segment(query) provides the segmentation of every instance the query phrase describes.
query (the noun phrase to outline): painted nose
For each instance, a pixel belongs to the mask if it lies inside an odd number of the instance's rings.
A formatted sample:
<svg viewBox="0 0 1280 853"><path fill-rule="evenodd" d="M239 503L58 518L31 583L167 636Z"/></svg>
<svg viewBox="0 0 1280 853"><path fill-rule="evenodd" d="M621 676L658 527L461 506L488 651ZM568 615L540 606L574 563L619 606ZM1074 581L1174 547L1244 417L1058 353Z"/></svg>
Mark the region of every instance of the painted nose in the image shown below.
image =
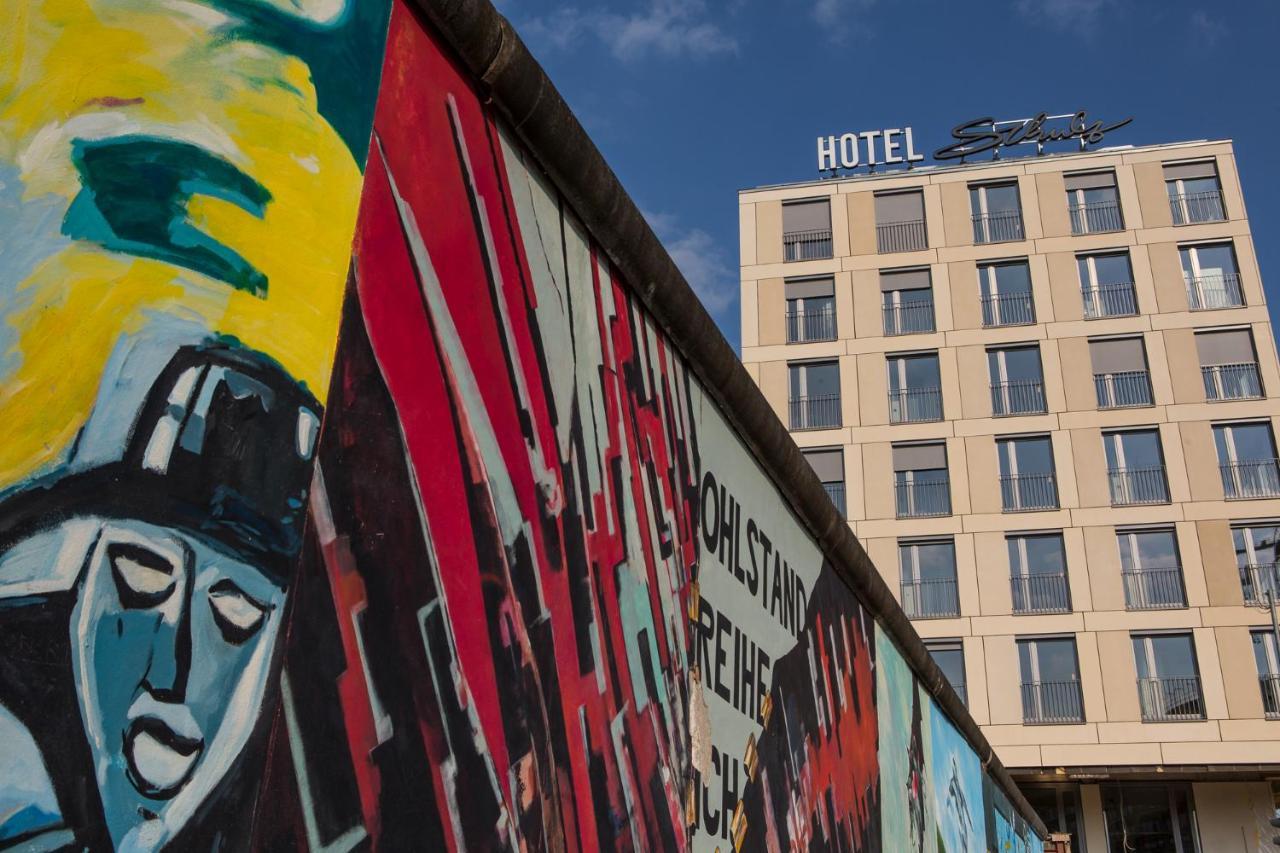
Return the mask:
<svg viewBox="0 0 1280 853"><path fill-rule="evenodd" d="M179 702L184 701L190 672L191 656L191 640L188 593L170 604L159 611L151 640L151 646L147 670L144 679L144 687L159 701Z"/></svg>

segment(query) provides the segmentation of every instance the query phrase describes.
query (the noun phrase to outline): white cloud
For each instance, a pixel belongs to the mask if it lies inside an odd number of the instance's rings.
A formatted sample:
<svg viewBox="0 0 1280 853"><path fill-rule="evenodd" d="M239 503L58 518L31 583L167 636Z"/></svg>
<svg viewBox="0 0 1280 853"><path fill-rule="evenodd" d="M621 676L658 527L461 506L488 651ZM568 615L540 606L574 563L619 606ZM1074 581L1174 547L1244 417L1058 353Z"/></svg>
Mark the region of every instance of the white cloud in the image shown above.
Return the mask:
<svg viewBox="0 0 1280 853"><path fill-rule="evenodd" d="M704 306L723 328L725 323L736 321L736 316L729 310L737 306L739 294L738 272L730 262L726 251L705 231L699 228L681 229L678 217L670 214L642 212Z"/></svg>
<svg viewBox="0 0 1280 853"><path fill-rule="evenodd" d="M838 42L844 41L851 33L866 34L870 31L862 17L875 4L876 0L812 0L811 16L818 24L823 27L831 40Z"/></svg>
<svg viewBox="0 0 1280 853"><path fill-rule="evenodd" d="M569 6L520 22L516 28L536 47L565 50L587 35L599 39L619 61L634 61L653 55L671 58L686 56L697 58L737 52L738 42L707 16L705 0L647 0L643 9L628 14Z"/></svg>
<svg viewBox="0 0 1280 853"><path fill-rule="evenodd" d="M1106 8L1113 5L1114 0L1016 0L1015 7L1020 14L1033 21L1045 24L1059 30L1075 32L1084 35L1089 35L1095 32L1101 16Z"/></svg>
<svg viewBox="0 0 1280 853"><path fill-rule="evenodd" d="M1221 20L1211 17L1205 10L1198 10L1192 14L1190 21L1193 35L1198 44L1211 47L1215 45L1228 34L1228 27Z"/></svg>

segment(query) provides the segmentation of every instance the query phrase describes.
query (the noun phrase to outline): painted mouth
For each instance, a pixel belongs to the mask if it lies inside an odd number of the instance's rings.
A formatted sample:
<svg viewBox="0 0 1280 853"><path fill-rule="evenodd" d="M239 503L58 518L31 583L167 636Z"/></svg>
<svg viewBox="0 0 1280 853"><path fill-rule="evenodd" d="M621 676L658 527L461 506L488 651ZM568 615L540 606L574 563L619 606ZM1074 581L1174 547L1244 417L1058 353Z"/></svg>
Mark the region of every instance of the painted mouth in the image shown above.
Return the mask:
<svg viewBox="0 0 1280 853"><path fill-rule="evenodd" d="M167 799L176 795L189 779L203 751L203 739L180 736L162 720L156 717L147 716L136 719L125 732L123 751L127 764L127 774L131 783L142 795L155 799Z"/></svg>

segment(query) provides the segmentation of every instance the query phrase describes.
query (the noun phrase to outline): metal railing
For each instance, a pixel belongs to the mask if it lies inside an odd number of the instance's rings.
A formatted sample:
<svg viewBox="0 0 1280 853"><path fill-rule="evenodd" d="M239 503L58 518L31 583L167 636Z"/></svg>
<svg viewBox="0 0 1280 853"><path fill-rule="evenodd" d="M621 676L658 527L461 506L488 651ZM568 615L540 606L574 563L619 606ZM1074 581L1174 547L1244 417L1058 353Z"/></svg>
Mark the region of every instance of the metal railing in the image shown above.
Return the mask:
<svg viewBox="0 0 1280 853"><path fill-rule="evenodd" d="M1069 206L1072 234L1077 235L1120 231L1124 228L1118 200L1108 200L1083 204L1073 204Z"/></svg>
<svg viewBox="0 0 1280 853"><path fill-rule="evenodd" d="M1169 568L1157 568L1147 567L1124 569L1122 575L1126 610L1148 610L1186 607L1186 601L1181 568L1176 566Z"/></svg>
<svg viewBox="0 0 1280 853"><path fill-rule="evenodd" d="M846 507L846 488L844 482L824 482L822 485L828 496L841 516L843 517L847 516Z"/></svg>
<svg viewBox="0 0 1280 853"><path fill-rule="evenodd" d="M1035 324L1035 316L1033 295L1030 291L1001 294L988 294L981 297L983 326L987 328Z"/></svg>
<svg viewBox="0 0 1280 853"><path fill-rule="evenodd" d="M1259 682L1262 696L1265 718L1271 720L1280 719L1280 674L1264 674L1259 676Z"/></svg>
<svg viewBox="0 0 1280 853"><path fill-rule="evenodd" d="M1040 414L1046 412L1046 404L1043 383L1038 380L1021 380L1017 381L992 383L990 387L993 416L1003 416L1033 414Z"/></svg>
<svg viewBox="0 0 1280 853"><path fill-rule="evenodd" d="M841 426L841 399L839 395L823 395L819 396L805 396L792 398L789 402L790 428L794 430L832 428Z"/></svg>
<svg viewBox="0 0 1280 853"><path fill-rule="evenodd" d="M1100 409L1106 409L1149 406L1154 403L1148 370L1135 370L1110 373L1094 373L1097 404Z"/></svg>
<svg viewBox="0 0 1280 853"><path fill-rule="evenodd" d="M1240 274L1236 273L1225 273L1193 277L1184 276L1187 288L1190 309L1194 311L1203 310L1212 310L1239 307L1244 305Z"/></svg>
<svg viewBox="0 0 1280 853"><path fill-rule="evenodd" d="M945 516L951 514L949 478L944 477L939 479L917 480L913 482L900 482L895 484L896 496L896 514L898 518L919 518Z"/></svg>
<svg viewBox="0 0 1280 853"><path fill-rule="evenodd" d="M1225 212L1220 189L1200 192L1180 194L1170 196L1170 206L1174 224L1179 225L1220 221L1225 220Z"/></svg>
<svg viewBox="0 0 1280 853"><path fill-rule="evenodd" d="M1239 567L1244 602L1249 605L1266 604L1266 594L1269 590L1280 602L1280 564L1274 563L1262 563L1258 564L1248 564Z"/></svg>
<svg viewBox="0 0 1280 853"><path fill-rule="evenodd" d="M1013 611L1018 614L1053 613L1069 612L1071 607L1066 573L1014 575L1011 580Z"/></svg>
<svg viewBox="0 0 1280 853"><path fill-rule="evenodd" d="M940 388L916 388L888 392L888 398L890 422L894 424L938 421L942 419L942 393Z"/></svg>
<svg viewBox="0 0 1280 853"><path fill-rule="evenodd" d="M1112 506L1126 506L1169 503L1169 491L1164 466L1146 468L1114 468L1108 470L1108 476Z"/></svg>
<svg viewBox="0 0 1280 853"><path fill-rule="evenodd" d="M1086 288L1082 290L1083 307L1085 319L1096 319L1110 317L1137 315L1137 303L1134 285L1127 282L1109 284Z"/></svg>
<svg viewBox="0 0 1280 853"><path fill-rule="evenodd" d="M828 341L836 339L835 308L826 308L810 311L786 311L787 343L797 343L817 341Z"/></svg>
<svg viewBox="0 0 1280 853"><path fill-rule="evenodd" d="M832 230L828 229L784 233L783 237L784 257L785 262L825 259L833 258Z"/></svg>
<svg viewBox="0 0 1280 853"><path fill-rule="evenodd" d="M877 242L877 251L882 254L923 250L927 248L927 237L924 219L917 219L879 224L876 226Z"/></svg>
<svg viewBox="0 0 1280 853"><path fill-rule="evenodd" d="M959 616L958 587L955 578L935 579L914 581L902 580L901 585L901 598L903 610L909 618L946 618Z"/></svg>
<svg viewBox="0 0 1280 853"><path fill-rule="evenodd" d="M1219 466L1226 499L1244 499L1280 497L1280 461L1273 459L1249 460L1223 463Z"/></svg>
<svg viewBox="0 0 1280 853"><path fill-rule="evenodd" d="M935 331L934 302L930 300L914 301L883 307L883 326L885 336L893 336L917 333L930 333Z"/></svg>
<svg viewBox="0 0 1280 853"><path fill-rule="evenodd" d="M1057 509L1059 504L1055 475L1051 473L1038 474L1002 475L1000 479L1003 511L1010 512Z"/></svg>
<svg viewBox="0 0 1280 853"><path fill-rule="evenodd" d="M1021 687L1024 724L1056 724L1085 722L1082 697L1079 681L1035 682L1022 682Z"/></svg>
<svg viewBox="0 0 1280 853"><path fill-rule="evenodd" d="M1143 722L1198 720L1205 718L1205 709L1199 676L1187 676L1186 677L1142 678L1137 680Z"/></svg>
<svg viewBox="0 0 1280 853"><path fill-rule="evenodd" d="M985 214L972 214L974 243L981 244L1024 240L1025 234L1020 211L1012 210Z"/></svg>
<svg viewBox="0 0 1280 853"><path fill-rule="evenodd" d="M1218 401L1259 398L1263 396L1259 371L1256 363L1235 363L1200 367L1207 401Z"/></svg>

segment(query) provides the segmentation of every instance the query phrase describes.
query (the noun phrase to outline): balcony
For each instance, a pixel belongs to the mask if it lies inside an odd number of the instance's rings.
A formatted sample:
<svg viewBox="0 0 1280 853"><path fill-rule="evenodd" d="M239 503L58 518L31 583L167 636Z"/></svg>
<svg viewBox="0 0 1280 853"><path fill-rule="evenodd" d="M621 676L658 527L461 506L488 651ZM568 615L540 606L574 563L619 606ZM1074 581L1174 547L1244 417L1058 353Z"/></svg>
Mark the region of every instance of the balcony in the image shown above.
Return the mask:
<svg viewBox="0 0 1280 853"><path fill-rule="evenodd" d="M1225 497L1230 500L1280 497L1280 460L1268 459L1240 461L1224 463L1219 465Z"/></svg>
<svg viewBox="0 0 1280 853"><path fill-rule="evenodd" d="M810 311L786 311L787 343L798 343L836 340L836 325L834 307Z"/></svg>
<svg viewBox="0 0 1280 853"><path fill-rule="evenodd" d="M1065 613L1071 610L1067 578L1063 572L1054 574L1032 574L1011 577L1013 611L1017 614Z"/></svg>
<svg viewBox="0 0 1280 853"><path fill-rule="evenodd" d="M1236 273L1224 273L1191 278L1185 276L1190 310L1195 311L1224 309L1244 306L1240 275Z"/></svg>
<svg viewBox="0 0 1280 853"><path fill-rule="evenodd" d="M1118 201L1108 200L1079 205L1073 204L1069 206L1072 234L1079 235L1114 232L1123 230L1123 221Z"/></svg>
<svg viewBox="0 0 1280 853"><path fill-rule="evenodd" d="M1182 578L1182 571L1180 567L1164 568L1145 568L1125 569L1122 573L1126 609L1131 611L1182 608L1186 606L1186 601Z"/></svg>
<svg viewBox="0 0 1280 853"><path fill-rule="evenodd" d="M824 482L822 485L828 496L841 516L846 518L846 490L845 483L841 482Z"/></svg>
<svg viewBox="0 0 1280 853"><path fill-rule="evenodd" d="M784 262L830 259L833 257L832 230L828 229L785 233L783 236Z"/></svg>
<svg viewBox="0 0 1280 853"><path fill-rule="evenodd" d="M1020 211L1011 210L985 214L972 214L974 244L980 244L1019 241L1025 238L1023 223Z"/></svg>
<svg viewBox="0 0 1280 853"><path fill-rule="evenodd" d="M1037 474L1007 475L1000 476L1003 512L1039 511L1058 508L1058 496L1055 477L1053 473Z"/></svg>
<svg viewBox="0 0 1280 853"><path fill-rule="evenodd" d="M889 392L888 399L890 422L896 424L941 421L943 416L942 401L942 393L940 388L916 388Z"/></svg>
<svg viewBox="0 0 1280 853"><path fill-rule="evenodd" d="M911 482L899 482L895 484L896 494L896 514L898 518L922 518L946 516L951 514L949 478L943 477L925 480L917 479Z"/></svg>
<svg viewBox="0 0 1280 853"><path fill-rule="evenodd" d="M990 387L992 409L993 415L998 417L1033 414L1042 414L1046 412L1046 405L1043 384L1040 380L1021 380L1012 382L992 383Z"/></svg>
<svg viewBox="0 0 1280 853"><path fill-rule="evenodd" d="M1084 719L1082 695L1079 682L1073 680L1053 682L1023 682L1021 687L1024 724L1034 725L1083 723Z"/></svg>
<svg viewBox="0 0 1280 853"><path fill-rule="evenodd" d="M982 315L984 328L988 328L1035 324L1035 316L1033 296L1031 292L1013 292L1015 293L985 295L981 297Z"/></svg>
<svg viewBox="0 0 1280 853"><path fill-rule="evenodd" d="M877 251L881 254L916 251L927 249L927 237L924 219L918 219L880 224L876 225L877 243Z"/></svg>
<svg viewBox="0 0 1280 853"><path fill-rule="evenodd" d="M921 333L931 333L935 331L934 303L931 299L926 301L915 301L883 307L883 326L885 336L894 336Z"/></svg>
<svg viewBox="0 0 1280 853"><path fill-rule="evenodd" d="M1137 682L1143 722L1159 722L1201 720L1205 719L1205 709L1200 680L1196 675L1187 677L1139 678Z"/></svg>
<svg viewBox="0 0 1280 853"><path fill-rule="evenodd" d="M790 430L806 430L836 428L841 425L841 400L839 395L823 395L792 398L789 402Z"/></svg>
<svg viewBox="0 0 1280 853"><path fill-rule="evenodd" d="M1280 564L1274 563L1264 563L1260 564L1249 564L1239 567L1243 597L1245 604L1254 606L1267 604L1267 592L1271 593L1280 603Z"/></svg>
<svg viewBox="0 0 1280 853"><path fill-rule="evenodd" d="M1202 377L1207 401L1220 401L1250 399L1257 399L1263 396L1257 363L1237 363L1220 365L1202 366Z"/></svg>
<svg viewBox="0 0 1280 853"><path fill-rule="evenodd" d="M1110 373L1094 374L1095 387L1098 409L1106 409L1153 406L1153 397L1148 370L1135 370Z"/></svg>
<svg viewBox="0 0 1280 853"><path fill-rule="evenodd" d="M1079 293L1084 298L1084 319L1089 320L1100 320L1105 317L1131 317L1138 313L1138 298L1134 291L1132 282L1123 282L1118 284L1102 284L1095 287L1087 287Z"/></svg>
<svg viewBox="0 0 1280 853"><path fill-rule="evenodd" d="M1169 503L1169 491L1163 466L1147 468L1125 468L1109 469L1108 474L1112 506L1131 506Z"/></svg>
<svg viewBox="0 0 1280 853"><path fill-rule="evenodd" d="M1222 221L1226 218L1220 189L1208 191L1174 195L1170 195L1170 207L1174 225L1180 225Z"/></svg>
<svg viewBox="0 0 1280 853"><path fill-rule="evenodd" d="M1263 701L1264 715L1267 720L1280 720L1280 675L1274 674L1259 675L1259 680Z"/></svg>
<svg viewBox="0 0 1280 853"><path fill-rule="evenodd" d="M952 578L942 578L916 581L902 581L901 586L901 600L904 611L909 618L949 618L959 616L958 589L956 580Z"/></svg>

